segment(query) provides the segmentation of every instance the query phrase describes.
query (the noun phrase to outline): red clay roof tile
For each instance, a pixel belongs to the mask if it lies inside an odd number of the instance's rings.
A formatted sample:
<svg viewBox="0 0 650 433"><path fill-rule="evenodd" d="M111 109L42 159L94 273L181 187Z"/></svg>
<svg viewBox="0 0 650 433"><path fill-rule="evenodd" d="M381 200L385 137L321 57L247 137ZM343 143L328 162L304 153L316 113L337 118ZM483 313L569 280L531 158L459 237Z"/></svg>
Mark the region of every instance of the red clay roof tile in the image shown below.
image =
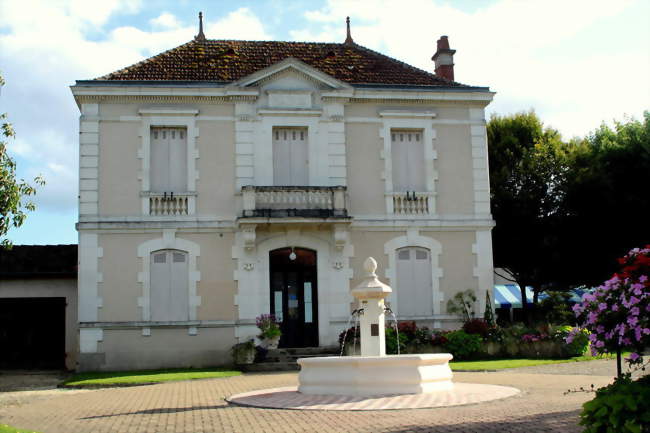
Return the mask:
<svg viewBox="0 0 650 433"><path fill-rule="evenodd" d="M451 87L464 87L464 85L446 80L435 75L356 44L268 41L208 40L195 40L99 78L96 80L179 81L196 81L233 82L290 57L294 57L311 66L341 81L353 84L405 85Z"/></svg>

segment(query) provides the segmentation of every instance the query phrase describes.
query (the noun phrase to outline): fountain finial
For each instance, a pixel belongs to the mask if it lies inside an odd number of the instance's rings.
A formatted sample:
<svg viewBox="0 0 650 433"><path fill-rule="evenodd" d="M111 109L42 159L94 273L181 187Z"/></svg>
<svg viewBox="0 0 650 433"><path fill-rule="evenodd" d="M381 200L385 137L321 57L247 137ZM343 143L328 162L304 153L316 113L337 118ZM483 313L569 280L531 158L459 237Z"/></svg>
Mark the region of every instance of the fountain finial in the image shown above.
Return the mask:
<svg viewBox="0 0 650 433"><path fill-rule="evenodd" d="M368 257L365 261L363 266L369 277L376 277L376 273L375 272L377 268L377 264L376 260L372 257Z"/></svg>

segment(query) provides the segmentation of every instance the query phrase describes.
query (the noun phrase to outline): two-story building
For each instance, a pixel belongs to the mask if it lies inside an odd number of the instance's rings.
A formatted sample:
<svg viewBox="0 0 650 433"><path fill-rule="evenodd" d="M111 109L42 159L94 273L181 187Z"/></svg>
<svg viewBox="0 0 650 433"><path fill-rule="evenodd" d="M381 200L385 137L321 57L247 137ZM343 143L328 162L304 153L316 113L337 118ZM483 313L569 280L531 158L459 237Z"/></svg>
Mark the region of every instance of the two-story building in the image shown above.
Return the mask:
<svg viewBox="0 0 650 433"><path fill-rule="evenodd" d="M255 317L272 312L282 323L282 347L335 346L353 306L349 290L360 281L363 261L371 255L379 262L379 276L395 289L388 301L400 320L414 320L439 329L459 325L458 317L447 314L446 303L456 292L473 289L478 297L477 312L485 308L486 292L492 290L491 220L484 109L494 95L486 88L455 83L453 57L446 35L438 41L430 73L356 44L349 33L344 43L269 42L206 39L202 31L190 42L97 79L77 81L71 90L80 109L79 282L80 370L227 364L231 345L256 335Z"/></svg>

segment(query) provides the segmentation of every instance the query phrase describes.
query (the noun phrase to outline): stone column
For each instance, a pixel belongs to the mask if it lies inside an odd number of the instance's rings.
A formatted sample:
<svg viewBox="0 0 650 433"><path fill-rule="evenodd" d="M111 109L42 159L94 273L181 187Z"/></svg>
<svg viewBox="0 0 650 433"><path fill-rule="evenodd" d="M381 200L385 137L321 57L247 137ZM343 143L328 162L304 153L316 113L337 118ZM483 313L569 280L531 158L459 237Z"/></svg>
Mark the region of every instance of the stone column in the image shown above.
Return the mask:
<svg viewBox="0 0 650 433"><path fill-rule="evenodd" d="M385 356L385 323L384 300L392 291L391 287L379 281L375 272L377 267L377 262L370 256L364 263L364 269L367 273L366 277L358 286L351 290L351 294L359 301L359 308L363 310L360 316L360 326L361 356Z"/></svg>

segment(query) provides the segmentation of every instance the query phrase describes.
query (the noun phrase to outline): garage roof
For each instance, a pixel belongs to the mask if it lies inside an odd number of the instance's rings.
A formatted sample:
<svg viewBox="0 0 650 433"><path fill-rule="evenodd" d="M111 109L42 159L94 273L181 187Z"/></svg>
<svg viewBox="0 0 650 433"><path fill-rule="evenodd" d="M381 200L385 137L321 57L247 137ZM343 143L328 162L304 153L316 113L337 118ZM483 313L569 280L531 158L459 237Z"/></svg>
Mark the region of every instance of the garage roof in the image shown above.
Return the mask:
<svg viewBox="0 0 650 433"><path fill-rule="evenodd" d="M77 273L77 244L70 245L15 245L12 249L8 250L0 247L0 279L32 278L53 277L76 277Z"/></svg>

